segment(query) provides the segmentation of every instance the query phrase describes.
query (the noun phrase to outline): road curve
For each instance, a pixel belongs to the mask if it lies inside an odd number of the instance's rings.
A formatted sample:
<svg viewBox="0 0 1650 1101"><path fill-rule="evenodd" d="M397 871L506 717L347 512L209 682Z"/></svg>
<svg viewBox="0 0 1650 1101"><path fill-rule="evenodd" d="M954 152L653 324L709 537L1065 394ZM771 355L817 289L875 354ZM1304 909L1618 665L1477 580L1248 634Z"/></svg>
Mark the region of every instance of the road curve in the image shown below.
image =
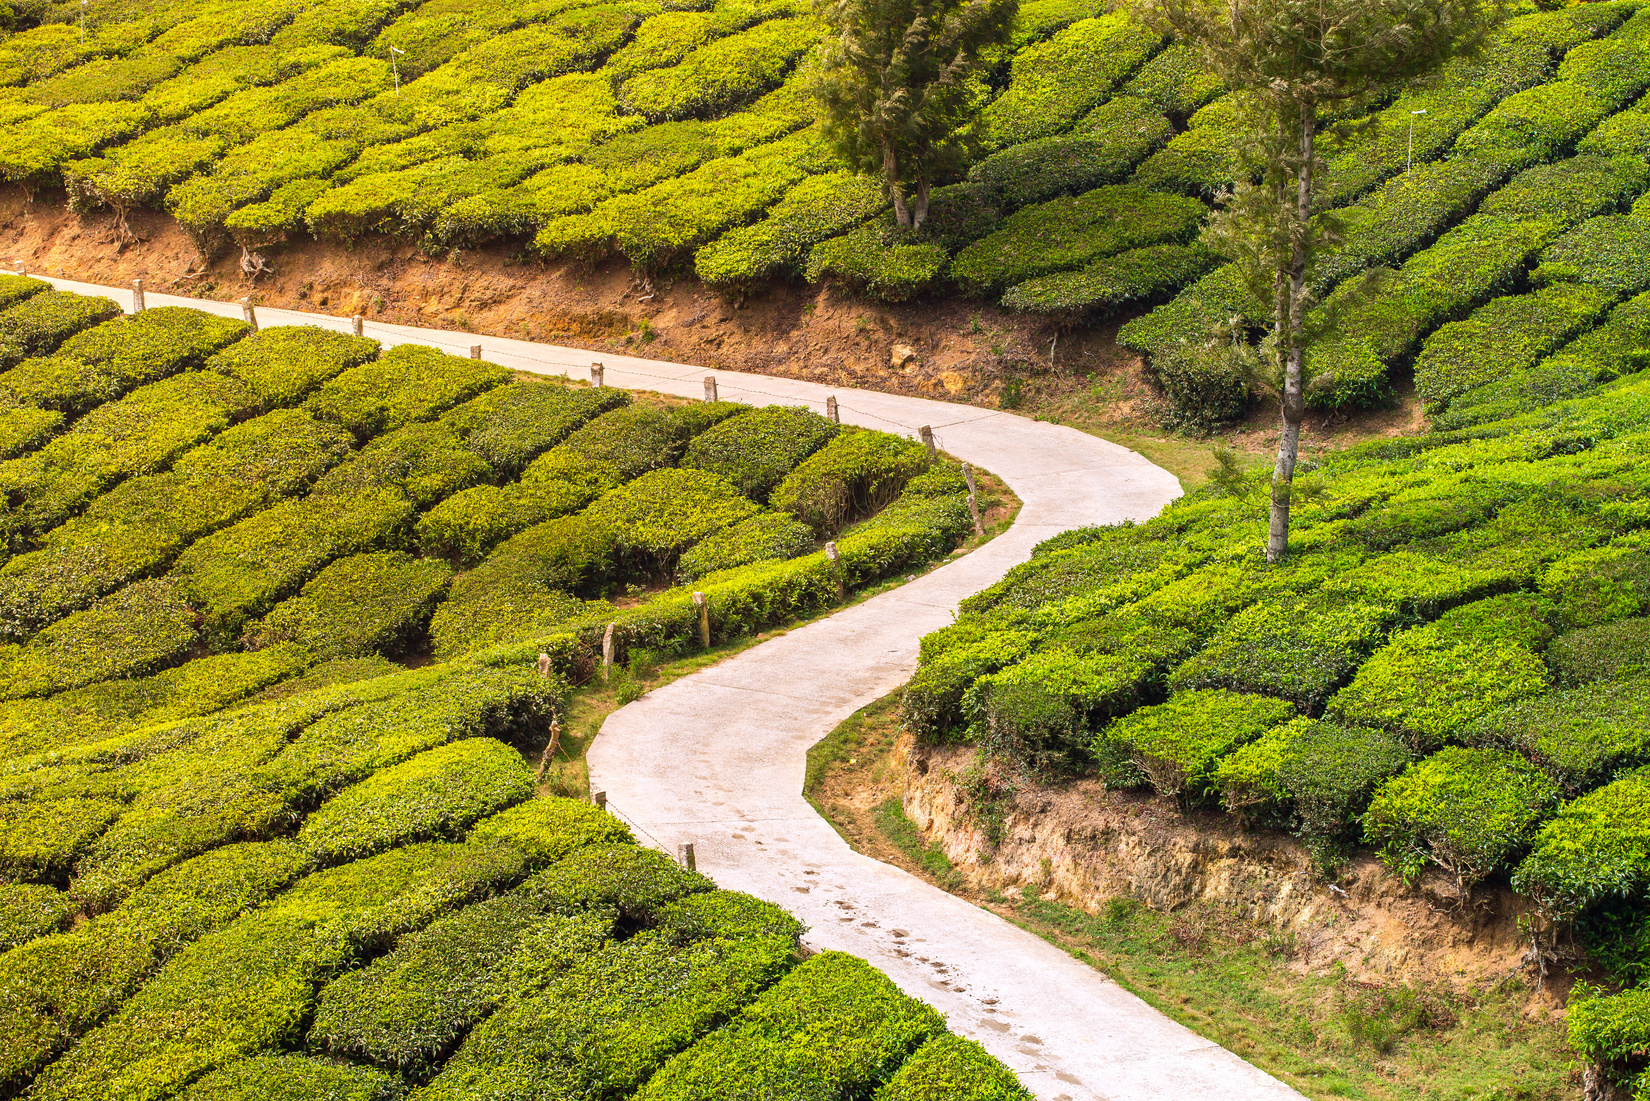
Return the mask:
<svg viewBox="0 0 1650 1101"><path fill-rule="evenodd" d="M1293 1090L1155 1010L1102 975L1040 939L924 881L852 850L801 796L807 750L853 712L899 687L914 671L919 637L951 622L958 601L999 579L1041 540L1077 525L1148 519L1181 492L1176 479L1131 451L1068 428L968 406L756 375L717 371L718 395L726 401L806 403L819 410L834 393L844 422L910 435L930 425L941 448L1002 478L1024 502L1014 527L988 544L913 581L668 684L610 715L588 753L591 782L639 832L669 850L693 841L698 867L725 888L742 890L783 905L809 925L808 945L858 954L888 973L902 989L943 1011L952 1030L983 1043L1045 1101L1164 1099L1210 1101L1300 1098ZM462 353L479 344L486 359L520 370L587 378L592 360L603 360L607 385L702 397L704 368L486 336L368 322L365 332L387 344L424 343ZM348 331L349 318L259 307L261 325L310 324ZM239 304L148 293L147 306L182 305L240 317ZM131 291L51 278L59 289L111 296L129 308Z"/></svg>

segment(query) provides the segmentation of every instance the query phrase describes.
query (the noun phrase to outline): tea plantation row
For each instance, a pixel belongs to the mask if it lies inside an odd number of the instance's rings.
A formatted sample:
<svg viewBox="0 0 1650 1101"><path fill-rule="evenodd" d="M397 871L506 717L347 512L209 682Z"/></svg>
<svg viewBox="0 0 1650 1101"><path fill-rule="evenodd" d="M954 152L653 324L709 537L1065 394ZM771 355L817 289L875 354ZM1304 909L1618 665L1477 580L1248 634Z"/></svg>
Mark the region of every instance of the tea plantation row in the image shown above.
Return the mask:
<svg viewBox="0 0 1650 1101"><path fill-rule="evenodd" d="M0 401L5 429L0 704L0 1092L40 1098L595 1097L1026 1098L1009 1073L862 962L832 953L804 959L794 918L637 847L617 820L580 802L538 797L525 761L611 631L617 649L698 646L701 624L691 591L706 593L712 642L835 604L851 588L944 555L970 527L960 471L908 439L841 427L803 409L664 403L619 391L517 377L490 363L299 327L261 330L179 307L122 316L110 301L56 292L38 280L0 276ZM429 636L438 662L409 672L387 660Z"/></svg>
<svg viewBox="0 0 1650 1101"><path fill-rule="evenodd" d="M1642 264L1643 253L1579 247L1546 261L1554 276L1537 292L1500 301L1427 342L1420 361L1459 388L1433 433L1336 452L1308 471L1285 565L1264 564L1265 477L1219 478L1144 525L1074 531L1050 540L1002 583L968 600L957 624L925 637L904 716L927 740L969 742L1017 770L1048 778L1095 771L1112 787L1146 787L1187 807L1220 806L1250 824L1291 829L1330 872L1359 844L1373 848L1395 874L1413 878L1435 865L1467 891L1486 878L1505 879L1535 902L1538 929L1575 928L1593 960L1631 986L1650 972L1650 565L1650 293L1630 298L1616 275ZM1583 1003L1572 1018L1576 1042L1625 1072L1650 1044L1642 994ZM1558 208L1608 191L1612 171L1643 177L1640 162L1617 169L1596 155L1592 168L1553 169L1542 188L1505 201ZM1590 1031L1606 1018L1619 1030L1607 1044ZM1502 263L1480 237L1478 264Z"/></svg>

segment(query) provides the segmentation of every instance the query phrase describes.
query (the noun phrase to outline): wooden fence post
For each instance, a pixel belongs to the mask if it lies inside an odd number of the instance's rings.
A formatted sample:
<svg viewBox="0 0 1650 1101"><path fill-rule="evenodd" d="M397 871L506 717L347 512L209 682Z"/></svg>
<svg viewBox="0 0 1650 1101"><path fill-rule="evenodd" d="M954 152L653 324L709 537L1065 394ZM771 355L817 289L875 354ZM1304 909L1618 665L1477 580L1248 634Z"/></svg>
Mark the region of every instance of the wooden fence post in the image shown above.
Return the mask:
<svg viewBox="0 0 1650 1101"><path fill-rule="evenodd" d="M353 336L362 337L364 334L364 316L359 314L355 314L352 319Z"/></svg>
<svg viewBox="0 0 1650 1101"><path fill-rule="evenodd" d="M478 345L474 345L470 347L470 358L474 360L480 360L482 357L482 346Z"/></svg>
<svg viewBox="0 0 1650 1101"><path fill-rule="evenodd" d="M835 576L839 598L845 599L847 595L847 587L844 569L841 564L839 550L834 540L825 544L825 554Z"/></svg>
<svg viewBox="0 0 1650 1101"><path fill-rule="evenodd" d="M919 434L921 441L926 447L931 460L937 456L937 450L932 428L929 426L925 425L920 427Z"/></svg>
<svg viewBox="0 0 1650 1101"><path fill-rule="evenodd" d="M601 388L604 384L604 377L605 369L603 363L596 362L591 365L590 371L592 388Z"/></svg>
<svg viewBox="0 0 1650 1101"><path fill-rule="evenodd" d="M710 645L710 626L708 600L704 592L693 592L692 597L693 604L698 608L699 633L701 645L708 649Z"/></svg>
<svg viewBox="0 0 1650 1101"><path fill-rule="evenodd" d="M715 376L705 376L704 383L704 400L707 402L714 402L718 400L717 382Z"/></svg>
<svg viewBox="0 0 1650 1101"><path fill-rule="evenodd" d="M145 307L143 280L140 278L133 280L133 314L142 312Z"/></svg>
<svg viewBox="0 0 1650 1101"><path fill-rule="evenodd" d="M593 804L599 809L605 811L607 803L607 793L603 790L592 792L590 797Z"/></svg>
<svg viewBox="0 0 1650 1101"><path fill-rule="evenodd" d="M255 308L249 297L244 297L239 300L243 310L243 316L246 322L255 334L258 330L258 324L255 312Z"/></svg>
<svg viewBox="0 0 1650 1101"><path fill-rule="evenodd" d="M678 845L678 859L682 866L690 871L696 871L696 862L693 842L686 842Z"/></svg>
<svg viewBox="0 0 1650 1101"><path fill-rule="evenodd" d="M605 628L602 643L602 675L604 681L608 679L614 656L614 632L616 624L611 621Z"/></svg>
<svg viewBox="0 0 1650 1101"><path fill-rule="evenodd" d="M977 490L973 472L969 464L963 462L962 470L968 490L968 503L976 535L984 536L985 532L978 507Z"/></svg>

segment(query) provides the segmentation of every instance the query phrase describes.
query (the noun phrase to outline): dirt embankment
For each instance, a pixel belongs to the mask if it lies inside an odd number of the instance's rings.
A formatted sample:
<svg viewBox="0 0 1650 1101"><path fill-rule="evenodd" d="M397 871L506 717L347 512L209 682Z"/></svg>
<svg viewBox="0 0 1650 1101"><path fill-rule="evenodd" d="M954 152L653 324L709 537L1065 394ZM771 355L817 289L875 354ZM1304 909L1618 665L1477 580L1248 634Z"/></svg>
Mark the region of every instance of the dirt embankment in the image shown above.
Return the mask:
<svg viewBox="0 0 1650 1101"><path fill-rule="evenodd" d="M1108 791L1099 780L1087 779L1056 787L1022 786L996 795L999 841L994 846L965 792L973 751L958 747L917 747L903 734L893 747L885 786L901 787L904 812L977 892L1015 898L1034 895L1097 913L1114 898L1132 898L1164 913L1209 907L1292 938L1294 966L1320 972L1340 965L1355 981L1447 983L1467 989L1525 972L1523 958L1529 946L1517 923L1529 903L1509 891L1482 888L1464 904L1447 876L1428 876L1414 889L1406 888L1367 853L1354 859L1334 886L1314 875L1305 850L1281 833L1241 830L1229 816L1209 811L1183 817L1172 801L1130 792ZM1549 976L1539 1000L1560 1005L1569 982Z"/></svg>
<svg viewBox="0 0 1650 1101"><path fill-rule="evenodd" d="M1045 322L964 299L935 299L893 306L864 302L825 288L785 282L745 299L728 297L689 279L639 282L622 259L589 268L568 264L546 265L528 255L519 243L430 257L413 243L373 237L348 247L305 239L273 251L266 257L274 271L250 284L242 274L239 250L218 257L201 273L194 243L169 216L138 210L128 218L140 242L117 250L110 211L76 215L66 208L61 194L43 193L30 206L19 188L0 188L0 261L23 262L34 273L121 286L143 277L149 290L225 300L250 295L255 303L394 322L523 338L740 370L869 387L894 392L997 405L1004 372L1047 365L1056 334ZM1095 337L1058 338L1061 354ZM1135 361L1107 339L1101 340L1119 360Z"/></svg>

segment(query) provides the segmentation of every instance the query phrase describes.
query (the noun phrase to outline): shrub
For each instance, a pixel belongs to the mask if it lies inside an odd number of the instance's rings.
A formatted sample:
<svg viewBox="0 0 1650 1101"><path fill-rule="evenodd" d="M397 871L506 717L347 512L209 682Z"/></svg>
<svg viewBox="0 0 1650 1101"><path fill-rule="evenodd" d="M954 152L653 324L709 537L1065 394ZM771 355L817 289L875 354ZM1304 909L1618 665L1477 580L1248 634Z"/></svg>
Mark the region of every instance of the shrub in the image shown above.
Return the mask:
<svg viewBox="0 0 1650 1101"><path fill-rule="evenodd" d="M849 431L843 432L794 467L769 495L770 507L787 512L822 534L838 529L851 517L869 514L884 507L901 493L909 479L925 470L930 465L925 448L919 442L877 431Z"/></svg>
<svg viewBox="0 0 1650 1101"><path fill-rule="evenodd" d="M37 802L9 803L0 812L0 872L13 879L51 880L64 878L71 864L87 845L121 813L122 803L107 799L71 798Z"/></svg>
<svg viewBox="0 0 1650 1101"><path fill-rule="evenodd" d="M1130 248L1189 240L1206 214L1206 208L1195 200L1151 192L1135 185L1098 188L1075 198L1058 199L1032 207L1010 217L999 230L961 251L953 262L951 274L962 286L976 293L993 294L1010 285L1065 268L1081 266Z"/></svg>
<svg viewBox="0 0 1650 1101"><path fill-rule="evenodd" d="M488 893L521 874L521 858L506 850L432 843L396 849L372 859L307 876L269 905L203 937L180 953L104 1026L89 1034L71 1054L51 1066L36 1081L35 1092L43 1098L89 1099L165 1094L182 1088L190 1079L291 1038L314 1004L316 988L330 971L401 934L415 930L456 905Z"/></svg>
<svg viewBox="0 0 1650 1101"><path fill-rule="evenodd" d="M1530 366L1587 327L1613 303L1610 295L1600 289L1572 284L1557 284L1529 294L1499 298L1475 311L1470 319L1444 325L1425 340L1414 368L1418 395L1434 410L1440 410L1453 399L1479 386Z"/></svg>
<svg viewBox="0 0 1650 1101"><path fill-rule="evenodd" d="M824 28L810 17L775 19L693 50L674 66L645 71L623 81L618 93L626 107L655 121L716 115L742 101L748 101L777 86L792 63L818 41Z"/></svg>
<svg viewBox="0 0 1650 1101"><path fill-rule="evenodd" d="M1232 316L1255 319L1266 315L1267 306L1258 300L1246 284L1236 264L1221 265L1184 290L1173 300L1143 316L1126 323L1118 330L1118 342L1124 347L1155 355L1165 348L1184 342L1204 343L1219 326L1229 326Z"/></svg>
<svg viewBox="0 0 1650 1101"><path fill-rule="evenodd" d="M1545 692L1548 675L1543 661L1523 645L1506 640L1450 638L1427 626L1399 633L1360 668L1352 681L1329 701L1328 714L1351 725L1371 726L1397 733L1417 753L1437 748L1478 718L1512 701Z"/></svg>
<svg viewBox="0 0 1650 1101"><path fill-rule="evenodd" d="M737 939L776 937L797 943L807 927L777 905L740 892L716 890L687 896L660 908L656 929L661 937L679 945L710 938Z"/></svg>
<svg viewBox="0 0 1650 1101"><path fill-rule="evenodd" d="M522 482L563 478L589 478L605 489L625 482L651 470L676 464L688 440L685 424L657 406L627 406L599 416L570 435L559 447L551 449L527 468Z"/></svg>
<svg viewBox="0 0 1650 1101"><path fill-rule="evenodd" d="M370 1068L336 1064L300 1055L263 1055L241 1060L213 1072L194 1083L180 1096L186 1101L396 1101L404 1095L402 1083L396 1078Z"/></svg>
<svg viewBox="0 0 1650 1101"><path fill-rule="evenodd" d="M1211 199L1232 182L1238 170L1237 152L1243 126L1235 100L1227 95L1205 105L1192 116L1186 128L1140 165L1130 181L1148 188Z"/></svg>
<svg viewBox="0 0 1650 1101"><path fill-rule="evenodd" d="M312 497L343 499L388 488L406 498L414 507L424 507L473 484L490 472L486 461L466 446L447 424L423 422L405 425L376 438L322 477L312 489Z"/></svg>
<svg viewBox="0 0 1650 1101"><path fill-rule="evenodd" d="M1223 91L1218 77L1203 68L1194 48L1184 43L1175 43L1160 52L1136 73L1122 89L1124 95L1143 98L1159 110L1177 120L1184 120Z"/></svg>
<svg viewBox="0 0 1650 1101"><path fill-rule="evenodd" d="M560 443L591 419L626 404L629 395L613 388L576 389L550 382L517 382L492 389L444 414L441 421L463 438L467 447L488 463L497 478L518 476L535 456Z"/></svg>
<svg viewBox="0 0 1650 1101"><path fill-rule="evenodd" d="M1175 692L1203 688L1224 688L1281 697L1310 712L1317 709L1354 670L1383 633L1392 616L1391 608L1377 604L1292 598L1265 601L1238 613L1200 652L1182 664L1169 677L1169 687Z"/></svg>
<svg viewBox="0 0 1650 1101"><path fill-rule="evenodd" d="M1571 1047L1592 1061L1595 1067L1605 1068L1608 1081L1637 1087L1633 1093L1642 1092L1642 1075L1634 1075L1650 1051L1650 990L1641 987L1603 996L1595 989L1579 983L1568 1004L1567 1035Z"/></svg>
<svg viewBox="0 0 1650 1101"><path fill-rule="evenodd" d="M0 699L47 695L113 678L140 676L181 660L196 641L196 617L172 584L164 580L139 581L45 628L25 645L0 646Z"/></svg>
<svg viewBox="0 0 1650 1101"><path fill-rule="evenodd" d="M1151 372L1158 382L1171 409L1167 421L1175 426L1207 432L1241 418L1247 408L1254 389L1254 382L1248 370L1249 366L1230 344L1212 340L1206 343L1173 345L1158 352L1151 361Z"/></svg>
<svg viewBox="0 0 1650 1101"><path fill-rule="evenodd" d="M164 872L134 892L123 905L66 933L40 938L0 957L0 1066L0 1082L16 1091L48 1061L121 1004L145 978L191 941L221 926L263 901L305 870L302 856L288 842L230 844Z"/></svg>
<svg viewBox="0 0 1650 1101"><path fill-rule="evenodd" d="M397 345L376 361L346 370L323 385L304 404L319 419L340 425L362 441L415 420L429 419L449 407L507 380L510 372L496 364L453 356L418 345Z"/></svg>
<svg viewBox="0 0 1650 1101"><path fill-rule="evenodd" d="M0 886L0 953L43 936L60 931L69 925L80 907L64 893L45 885L7 883Z"/></svg>
<svg viewBox="0 0 1650 1101"><path fill-rule="evenodd" d="M1541 578L1541 589L1556 601L1564 622L1572 628L1581 628L1637 615L1650 606L1650 554L1636 546L1624 544L1581 550L1553 563Z"/></svg>
<svg viewBox="0 0 1650 1101"><path fill-rule="evenodd" d="M0 367L10 367L30 357L47 355L76 333L120 316L123 312L113 300L48 289L31 295L0 310ZM0 383L8 392L28 400L36 393L49 397L52 392L48 369L33 369L15 375L10 371L0 375Z"/></svg>
<svg viewBox="0 0 1650 1101"><path fill-rule="evenodd" d="M524 993L504 983L513 956L529 943L541 946L552 937L570 938L577 955L595 951L609 933L610 922L600 917L545 916L529 888L470 905L399 941L393 951L360 970L342 976L322 989L307 1043L340 1057L364 1058L376 1064L422 1077L432 1074L467 1031L507 997ZM546 968L570 961L536 960Z"/></svg>
<svg viewBox="0 0 1650 1101"><path fill-rule="evenodd" d="M1413 875L1422 861L1432 861L1454 876L1463 893L1527 848L1556 799L1557 789L1551 780L1520 756L1497 750L1448 747L1414 764L1376 791L1364 820L1367 841L1381 848L1382 859L1395 871Z"/></svg>
<svg viewBox="0 0 1650 1101"><path fill-rule="evenodd" d="M1602 784L1621 768L1638 766L1650 758L1650 682L1640 679L1592 685L1521 701L1489 714L1463 732L1462 740L1472 744L1491 744L1517 750L1537 763L1571 794Z"/></svg>
<svg viewBox="0 0 1650 1101"><path fill-rule="evenodd" d="M814 530L783 512L762 512L707 536L683 553L678 561L676 575L681 584L689 584L705 575L764 561L794 558L813 550L815 546Z"/></svg>
<svg viewBox="0 0 1650 1101"><path fill-rule="evenodd" d="M1134 166L1170 137L1172 126L1149 102L1132 96L1120 96L1098 106L1072 134L1052 136L1015 144L985 158L971 168L967 177L1003 212L1063 195L1077 194L1125 179Z"/></svg>
<svg viewBox="0 0 1650 1101"><path fill-rule="evenodd" d="M1534 838L1529 855L1519 864L1512 877L1513 888L1534 898L1554 917L1565 918L1606 900L1635 898L1650 879L1650 772L1640 768L1591 793L1564 805Z"/></svg>
<svg viewBox="0 0 1650 1101"><path fill-rule="evenodd" d="M943 1021L931 1008L901 994L887 978L864 962L842 953L826 951L803 962L758 997L733 1022L667 1062L636 1094L643 1101L693 1098L697 1101L722 1101L755 1096L865 1096L893 1075L902 1062L927 1039L944 1033Z"/></svg>
<svg viewBox="0 0 1650 1101"><path fill-rule="evenodd" d="M1293 705L1281 700L1220 690L1179 693L1163 704L1144 708L1118 718L1102 730L1095 740L1094 754L1103 764L1103 776L1111 786L1132 786L1140 777L1150 782L1159 795L1173 797L1188 806L1215 788L1215 767L1218 760L1296 714Z"/></svg>
<svg viewBox="0 0 1650 1101"><path fill-rule="evenodd" d="M935 1036L923 1043L875 1095L876 1101L1030 1101L1032 1094L1020 1084L1013 1074L977 1043L948 1033Z"/></svg>
<svg viewBox="0 0 1650 1101"><path fill-rule="evenodd" d="M1645 263L1646 248L1650 248L1650 220L1632 214L1616 215L1611 214L1587 220L1554 241L1541 255L1541 263L1532 277L1537 284L1573 281L1596 287L1616 297L1628 297L1650 289L1650 266Z"/></svg>
<svg viewBox="0 0 1650 1101"><path fill-rule="evenodd" d="M1479 213L1522 218L1554 218L1569 226L1627 205L1650 183L1650 172L1640 157L1628 156L1609 157L1578 155L1554 163L1534 166L1520 173L1514 180L1490 196L1479 206Z"/></svg>
<svg viewBox="0 0 1650 1101"><path fill-rule="evenodd" d="M874 299L887 302L903 302L918 296L934 284L950 259L946 249L937 245L888 243L880 227L870 225L816 245L809 255L804 277L811 283L832 280Z"/></svg>
<svg viewBox="0 0 1650 1101"><path fill-rule="evenodd" d="M827 444L837 432L836 424L804 408L771 406L725 421L695 437L682 459L682 466L719 475L747 497L765 502L770 491L800 462Z"/></svg>
<svg viewBox="0 0 1650 1101"><path fill-rule="evenodd" d="M1160 38L1121 12L1076 22L1047 41L1022 50L1014 57L1008 88L981 113L987 147L999 149L1056 133L1106 98L1117 85L1163 45Z"/></svg>
<svg viewBox="0 0 1650 1101"><path fill-rule="evenodd" d="M1337 864L1345 841L1350 841L1377 785L1401 772L1411 759L1410 751L1391 733L1301 718L1278 726L1219 760L1210 779L1221 791L1226 809L1239 813L1270 805L1293 811L1298 833L1322 868Z"/></svg>
<svg viewBox="0 0 1650 1101"><path fill-rule="evenodd" d="M1612 112L1609 103L1581 84L1557 80L1513 94L1501 101L1481 120L1457 140L1453 149L1457 154L1487 149L1520 150L1531 160L1549 160L1571 149L1590 130Z"/></svg>
<svg viewBox="0 0 1650 1101"><path fill-rule="evenodd" d="M510 1003L476 1029L425 1091L427 1097L449 1099L491 1096L502 1086L553 1093L630 1091L645 1081L662 1062L726 1020L780 974L788 963L789 943L776 937L741 941L702 941L680 949L653 936L644 935L604 948L580 960L538 995Z"/></svg>
<svg viewBox="0 0 1650 1101"><path fill-rule="evenodd" d="M1080 770L1088 763L1092 725L1130 710L1141 702L1154 669L1148 664L1123 655L1099 653L1080 656L1063 650L1039 651L999 672L982 675L963 694L963 711L972 721L969 734L987 753L1007 759L1032 774L1054 776Z"/></svg>
<svg viewBox="0 0 1650 1101"><path fill-rule="evenodd" d="M297 403L320 384L377 357L378 342L346 335L311 326L280 326L265 328L217 353L206 362L207 368L240 380L251 388L265 409Z"/></svg>
<svg viewBox="0 0 1650 1101"><path fill-rule="evenodd" d="M491 738L477 738L450 743L424 752L343 790L308 817L296 838L321 864L357 859L418 839L451 839L480 818L531 796L533 781L518 752Z"/></svg>
<svg viewBox="0 0 1650 1101"><path fill-rule="evenodd" d="M548 904L559 913L614 912L621 923L631 928L652 926L665 906L692 895L713 890L715 885L707 877L685 869L661 852L629 844L604 845L592 844L581 847L537 876L529 884L530 891L549 900Z"/></svg>
<svg viewBox="0 0 1650 1101"><path fill-rule="evenodd" d="M499 842L520 850L536 865L554 864L578 848L595 845L634 843L629 830L618 819L582 800L540 796L494 814L477 823L470 835L471 842Z"/></svg>
<svg viewBox="0 0 1650 1101"><path fill-rule="evenodd" d="M587 523L604 533L622 570L658 577L670 576L678 555L703 537L746 519L758 511L757 506L739 494L725 478L708 470L670 469L651 472L606 493L582 514Z"/></svg>
<svg viewBox="0 0 1650 1101"><path fill-rule="evenodd" d="M356 555L331 564L305 584L301 594L280 603L247 633L251 647L261 648L288 640L298 643L320 659L376 652L394 654L414 644L424 631L435 606L452 580L452 571L445 563L382 552Z"/></svg>
<svg viewBox="0 0 1650 1101"><path fill-rule="evenodd" d="M1650 617L1635 617L1571 631L1554 641L1546 659L1560 685L1577 686L1598 681L1623 679L1650 672Z"/></svg>
<svg viewBox="0 0 1650 1101"><path fill-rule="evenodd" d="M869 178L841 171L808 177L789 190L758 223L730 230L695 253L695 271L701 280L712 286L747 287L770 277L800 269L814 246L876 214L886 204L880 186Z"/></svg>
<svg viewBox="0 0 1650 1101"><path fill-rule="evenodd" d="M439 502L419 518L416 528L420 549L427 555L447 558L462 566L476 563L503 540L525 528L572 513L590 503L600 493L600 484L592 480L572 482L547 477L503 486L483 485L463 490Z"/></svg>
<svg viewBox="0 0 1650 1101"><path fill-rule="evenodd" d="M1124 306L1155 299L1195 281L1216 266L1219 260L1200 244L1183 245L1157 245L1123 251L1079 271L1054 273L1020 283L1006 290L1001 301L1005 308L1050 314L1082 316L1093 313L1103 317Z"/></svg>

